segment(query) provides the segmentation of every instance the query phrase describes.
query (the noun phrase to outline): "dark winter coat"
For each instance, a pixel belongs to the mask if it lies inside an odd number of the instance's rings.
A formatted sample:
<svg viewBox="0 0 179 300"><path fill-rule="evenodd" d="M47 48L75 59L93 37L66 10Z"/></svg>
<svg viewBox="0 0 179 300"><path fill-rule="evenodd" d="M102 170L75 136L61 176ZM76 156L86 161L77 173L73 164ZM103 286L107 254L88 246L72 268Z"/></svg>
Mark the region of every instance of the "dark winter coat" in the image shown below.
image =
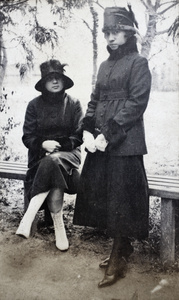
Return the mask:
<svg viewBox="0 0 179 300"><path fill-rule="evenodd" d="M56 187L63 188L69 193L76 193L77 185L79 181L79 172L77 171L81 162L81 151L80 146L82 143L81 120L83 115L80 102L63 92L57 93L52 93L45 91L39 96L30 101L27 107L23 129L23 135L22 139L24 144L28 149L28 165L29 169L26 174L25 187L25 197L30 201L31 197L37 194ZM46 157L46 151L41 147L44 140L54 140L60 143L61 146L60 151ZM57 156L52 159L53 155Z"/></svg>
<svg viewBox="0 0 179 300"><path fill-rule="evenodd" d="M145 138L143 119L143 114L147 106L148 102L151 84L151 75L148 66L147 59L139 55L136 49L135 43L132 39L129 43L128 47L125 45L116 51L113 52L107 60L102 63L99 69L97 80L96 87L89 103L84 122L84 129L89 130L94 133L96 129L99 134L101 131L109 142L108 149L111 155L117 155L121 156L126 155L142 155L147 153Z"/></svg>
<svg viewBox="0 0 179 300"><path fill-rule="evenodd" d="M147 152L144 132L143 115L148 103L151 84L151 76L146 59L138 54L135 37L132 37L127 43L119 47L114 51L109 49L110 55L108 59L101 64L98 75L95 89L91 97L83 123L83 129L91 132L95 136L102 132L109 143L105 152L97 151L94 153L88 153L82 170L80 183L76 201L74 216L74 224L79 225L89 226L107 229L108 234L113 237L117 236L134 237L140 240L148 236L148 219L149 209L148 186L147 180L143 163L143 155Z"/></svg>
<svg viewBox="0 0 179 300"><path fill-rule="evenodd" d="M74 151L76 156L79 157L79 162L81 157L79 146L81 145L82 141L81 137L80 124L82 117L82 112L81 105L79 101L66 94L60 96L61 99L52 99L46 95L43 97L42 95L30 101L27 107L23 129L23 135L22 139L25 146L29 149L28 154L28 165L30 169L38 160L45 156L45 150L41 148L43 141L48 140L55 140L62 145L62 151Z"/></svg>

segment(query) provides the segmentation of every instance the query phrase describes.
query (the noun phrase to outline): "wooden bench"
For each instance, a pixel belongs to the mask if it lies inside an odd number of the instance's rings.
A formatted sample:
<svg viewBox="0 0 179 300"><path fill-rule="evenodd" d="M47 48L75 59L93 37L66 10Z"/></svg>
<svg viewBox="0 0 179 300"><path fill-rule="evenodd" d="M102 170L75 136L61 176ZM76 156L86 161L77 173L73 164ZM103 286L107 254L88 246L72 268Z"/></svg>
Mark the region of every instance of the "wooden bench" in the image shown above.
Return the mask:
<svg viewBox="0 0 179 300"><path fill-rule="evenodd" d="M160 253L161 259L163 263L170 264L175 261L175 209L176 201L179 200L179 178L166 176L154 175L148 175L149 191L150 196L156 196L161 198L161 246ZM11 179L24 180L27 169L26 164L16 162L0 161L0 178L7 178Z"/></svg>

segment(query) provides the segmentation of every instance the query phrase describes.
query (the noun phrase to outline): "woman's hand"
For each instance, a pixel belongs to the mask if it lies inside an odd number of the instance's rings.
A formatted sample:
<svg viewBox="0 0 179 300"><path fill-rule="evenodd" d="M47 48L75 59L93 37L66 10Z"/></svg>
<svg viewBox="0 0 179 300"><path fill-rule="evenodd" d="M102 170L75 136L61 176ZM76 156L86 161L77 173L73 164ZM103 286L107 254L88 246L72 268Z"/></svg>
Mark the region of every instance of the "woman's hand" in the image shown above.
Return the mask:
<svg viewBox="0 0 179 300"><path fill-rule="evenodd" d="M59 150L60 146L61 147L60 143L54 140L47 140L42 143L42 148L46 150L47 152L51 153L55 151L55 150Z"/></svg>
<svg viewBox="0 0 179 300"><path fill-rule="evenodd" d="M89 132L85 130L83 132L83 140L85 148L90 152L93 153L96 151L95 141L93 135Z"/></svg>
<svg viewBox="0 0 179 300"><path fill-rule="evenodd" d="M100 151L104 152L108 144L108 143L105 138L103 134L99 134L95 140L95 144L97 149Z"/></svg>

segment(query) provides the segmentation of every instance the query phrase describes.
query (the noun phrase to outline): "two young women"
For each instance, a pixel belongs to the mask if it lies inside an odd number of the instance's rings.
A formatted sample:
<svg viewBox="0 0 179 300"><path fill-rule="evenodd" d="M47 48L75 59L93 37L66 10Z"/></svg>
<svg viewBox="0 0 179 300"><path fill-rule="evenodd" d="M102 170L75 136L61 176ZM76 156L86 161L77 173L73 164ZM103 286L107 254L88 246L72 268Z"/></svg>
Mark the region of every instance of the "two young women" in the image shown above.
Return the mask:
<svg viewBox="0 0 179 300"><path fill-rule="evenodd" d="M102 63L99 69L96 85L81 125L82 114L79 102L75 102L64 93L65 88L69 88L69 84L64 86L62 91L57 89L49 90L49 77L42 76L41 84L35 87L42 91L42 96L30 102L26 115L23 140L30 152L29 161L30 168L34 169L34 161L36 173L33 178L32 193L33 197L29 203L37 206L36 211L42 204L46 200L54 220L54 225L59 222L63 228L62 213L62 196L67 183L66 179L73 167L78 167L79 159L78 147L81 143L81 134L83 130L83 141L86 148L87 154L82 171L76 202L74 217L74 224L95 227L106 230L109 235L114 238L113 246L109 257L99 265L105 269L105 276L99 283L98 287L104 287L113 284L119 278L124 276L128 259L133 250L131 243L132 238L140 240L148 237L148 217L149 209L148 186L143 161L143 155L147 153L144 130L143 115L148 103L151 85L151 76L146 59L139 55L136 42L137 24L132 9L128 6L129 10L119 7L110 7L105 9L103 30L109 55L108 59ZM57 237L57 248L62 249L68 249L68 243L65 235L61 233ZM59 117L53 121L54 111L50 122L47 118L55 104L58 108ZM25 217L17 232L22 234L25 222ZM44 153L51 153L57 152L46 157ZM71 106L73 114L67 111ZM55 136L64 136L62 140ZM39 113L48 107L43 114ZM43 104L39 110L39 102ZM64 75L57 80L64 79ZM56 132L51 133L53 127ZM51 80L55 80L53 75Z"/></svg>

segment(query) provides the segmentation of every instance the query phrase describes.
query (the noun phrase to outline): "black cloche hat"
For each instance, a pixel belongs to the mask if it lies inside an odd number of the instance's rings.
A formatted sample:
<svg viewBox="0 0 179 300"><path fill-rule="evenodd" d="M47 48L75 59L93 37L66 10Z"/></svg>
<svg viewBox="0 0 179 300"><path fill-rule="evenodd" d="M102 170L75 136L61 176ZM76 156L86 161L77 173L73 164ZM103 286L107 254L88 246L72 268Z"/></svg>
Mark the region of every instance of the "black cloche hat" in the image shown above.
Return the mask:
<svg viewBox="0 0 179 300"><path fill-rule="evenodd" d="M64 82L64 89L68 89L72 87L74 84L74 83L68 76L64 75L65 69L64 71L64 66L67 64L61 64L60 61L53 59L50 60L45 62L40 65L41 77L41 79L36 83L35 88L36 90L41 91L43 90L44 86L45 83L49 76L54 75L58 75L63 78Z"/></svg>

